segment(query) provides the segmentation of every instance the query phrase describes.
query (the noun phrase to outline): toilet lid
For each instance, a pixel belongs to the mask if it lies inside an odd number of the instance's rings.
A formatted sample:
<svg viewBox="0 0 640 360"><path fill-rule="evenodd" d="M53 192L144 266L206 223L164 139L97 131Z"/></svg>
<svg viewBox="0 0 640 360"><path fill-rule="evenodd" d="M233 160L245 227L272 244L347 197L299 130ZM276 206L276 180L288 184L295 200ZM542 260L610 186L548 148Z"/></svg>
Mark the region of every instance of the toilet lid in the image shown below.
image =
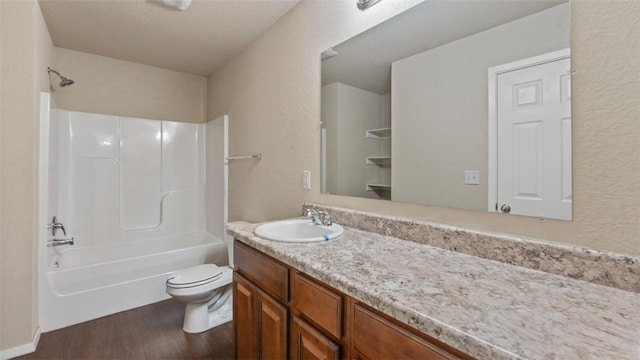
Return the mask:
<svg viewBox="0 0 640 360"><path fill-rule="evenodd" d="M193 286L202 285L214 281L222 276L222 270L214 264L203 264L174 272L167 280L167 285L180 286Z"/></svg>

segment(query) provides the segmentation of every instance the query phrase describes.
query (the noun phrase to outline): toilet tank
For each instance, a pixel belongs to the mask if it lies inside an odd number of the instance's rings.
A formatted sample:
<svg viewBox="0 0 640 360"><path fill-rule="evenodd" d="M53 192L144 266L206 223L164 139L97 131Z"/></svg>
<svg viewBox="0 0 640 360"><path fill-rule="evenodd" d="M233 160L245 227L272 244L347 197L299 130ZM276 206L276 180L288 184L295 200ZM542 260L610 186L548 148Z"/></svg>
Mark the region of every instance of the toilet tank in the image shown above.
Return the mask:
<svg viewBox="0 0 640 360"><path fill-rule="evenodd" d="M229 266L234 267L233 248L234 242L234 238L230 235L225 233L225 238L224 240L227 246L229 263ZM242 221L236 221L228 222L227 224L227 228L234 227L242 227L253 224L251 222L240 220Z"/></svg>

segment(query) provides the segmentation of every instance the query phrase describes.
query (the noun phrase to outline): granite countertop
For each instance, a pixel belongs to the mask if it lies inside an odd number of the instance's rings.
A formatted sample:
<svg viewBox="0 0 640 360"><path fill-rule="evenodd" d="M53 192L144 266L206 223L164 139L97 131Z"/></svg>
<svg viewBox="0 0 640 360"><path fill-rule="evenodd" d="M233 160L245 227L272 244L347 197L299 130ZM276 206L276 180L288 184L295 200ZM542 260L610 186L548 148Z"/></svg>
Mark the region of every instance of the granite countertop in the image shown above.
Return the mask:
<svg viewBox="0 0 640 360"><path fill-rule="evenodd" d="M270 241L255 236L254 231L259 224L230 228L228 232L238 240L279 260L425 333L480 359L640 359L640 294L494 261L413 242L346 227L343 236L327 242L299 244Z"/></svg>

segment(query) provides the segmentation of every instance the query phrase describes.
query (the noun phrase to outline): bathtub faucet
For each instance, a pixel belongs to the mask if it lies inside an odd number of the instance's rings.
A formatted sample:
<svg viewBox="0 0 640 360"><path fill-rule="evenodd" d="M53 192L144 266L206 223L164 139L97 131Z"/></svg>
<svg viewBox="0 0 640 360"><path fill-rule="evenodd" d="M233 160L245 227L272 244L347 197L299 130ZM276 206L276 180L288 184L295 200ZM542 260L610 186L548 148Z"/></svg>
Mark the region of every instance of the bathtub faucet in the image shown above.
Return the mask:
<svg viewBox="0 0 640 360"><path fill-rule="evenodd" d="M66 237L66 231L63 224L59 222L57 222L56 216L53 216L52 221L52 223L48 224L48 229L49 227L52 231L52 235L55 236L58 229L61 230Z"/></svg>
<svg viewBox="0 0 640 360"><path fill-rule="evenodd" d="M63 245L74 245L74 239L73 237L69 239L54 239L47 241L47 246L54 247L60 246Z"/></svg>

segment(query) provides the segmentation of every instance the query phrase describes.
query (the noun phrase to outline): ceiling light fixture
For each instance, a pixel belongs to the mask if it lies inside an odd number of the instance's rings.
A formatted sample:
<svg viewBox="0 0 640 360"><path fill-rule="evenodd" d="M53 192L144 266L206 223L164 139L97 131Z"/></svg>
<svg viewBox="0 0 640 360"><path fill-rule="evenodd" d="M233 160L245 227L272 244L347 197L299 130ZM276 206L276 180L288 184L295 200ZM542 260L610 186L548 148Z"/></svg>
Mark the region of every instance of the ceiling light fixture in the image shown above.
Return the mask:
<svg viewBox="0 0 640 360"><path fill-rule="evenodd" d="M191 4L192 0L160 0L161 3L166 6L172 8L177 9L183 11L187 9Z"/></svg>
<svg viewBox="0 0 640 360"><path fill-rule="evenodd" d="M376 4L382 0L357 0L357 8L363 11Z"/></svg>

